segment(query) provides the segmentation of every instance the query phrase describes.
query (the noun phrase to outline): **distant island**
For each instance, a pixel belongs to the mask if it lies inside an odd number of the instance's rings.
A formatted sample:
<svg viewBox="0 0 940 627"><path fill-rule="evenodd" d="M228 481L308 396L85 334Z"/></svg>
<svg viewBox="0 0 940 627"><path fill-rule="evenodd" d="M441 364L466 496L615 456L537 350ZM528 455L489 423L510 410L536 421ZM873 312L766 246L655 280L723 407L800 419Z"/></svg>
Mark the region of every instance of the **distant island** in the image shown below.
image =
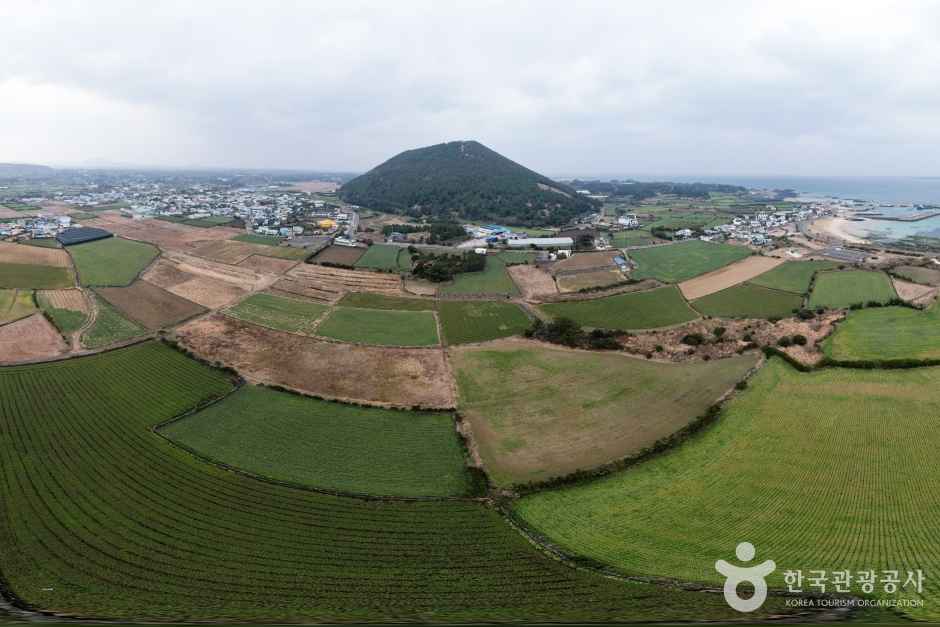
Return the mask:
<svg viewBox="0 0 940 627"><path fill-rule="evenodd" d="M511 225L561 225L598 210L599 202L575 191L572 187L553 180L516 163L476 141L454 141L403 152L342 186L340 193L343 201L381 211L437 220L497 221Z"/></svg>

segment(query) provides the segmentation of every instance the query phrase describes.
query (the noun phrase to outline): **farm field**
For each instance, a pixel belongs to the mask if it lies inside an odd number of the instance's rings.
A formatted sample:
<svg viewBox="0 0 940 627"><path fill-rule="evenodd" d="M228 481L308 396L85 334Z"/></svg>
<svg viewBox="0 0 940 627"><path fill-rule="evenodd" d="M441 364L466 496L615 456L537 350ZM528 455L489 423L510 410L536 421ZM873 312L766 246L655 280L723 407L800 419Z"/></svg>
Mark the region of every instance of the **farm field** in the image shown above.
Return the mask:
<svg viewBox="0 0 940 627"><path fill-rule="evenodd" d="M364 255L368 249L359 247L333 245L325 248L314 257L312 261L315 263L330 263L354 266Z"/></svg>
<svg viewBox="0 0 940 627"><path fill-rule="evenodd" d="M765 287L801 294L805 294L809 292L810 285L814 272L836 268L838 264L834 262L824 261L786 261L781 265L750 280L751 283Z"/></svg>
<svg viewBox="0 0 940 627"><path fill-rule="evenodd" d="M310 398L253 386L245 386L221 402L163 428L162 433L208 457L261 476L317 488L364 494L406 496L456 496L468 494L471 488L463 451L455 430L453 416L447 413L420 412L367 408Z"/></svg>
<svg viewBox="0 0 940 627"><path fill-rule="evenodd" d="M179 296L208 308L217 308L229 304L247 294L250 290L263 288L271 283L271 278L247 268L220 264L189 255L167 251L142 275L143 279Z"/></svg>
<svg viewBox="0 0 940 627"><path fill-rule="evenodd" d="M511 278L518 288L525 299L536 300L547 297L551 297L559 292L552 276L547 272L532 265L515 265L507 268Z"/></svg>
<svg viewBox="0 0 940 627"><path fill-rule="evenodd" d="M872 308L849 312L845 320L838 324L834 333L823 342L823 351L828 357L841 361L924 359L940 359L940 306L934 304L928 311L920 311L904 307Z"/></svg>
<svg viewBox="0 0 940 627"><path fill-rule="evenodd" d="M519 290L508 274L504 259L497 255L487 255L484 271L463 273L456 275L452 283L441 285L440 294L469 294L492 295L515 296L519 295Z"/></svg>
<svg viewBox="0 0 940 627"><path fill-rule="evenodd" d="M372 292L349 292L338 303L343 306L364 308L419 311L431 311L437 309L437 301L430 299L425 299L409 297L398 297Z"/></svg>
<svg viewBox="0 0 940 627"><path fill-rule="evenodd" d="M0 324L4 324L18 320L32 314L36 311L32 290L0 289Z"/></svg>
<svg viewBox="0 0 940 627"><path fill-rule="evenodd" d="M628 293L594 299L544 304L539 307L552 317L568 317L587 327L628 330L663 327L684 323L699 317L683 298L677 287L667 286L661 288L639 292Z"/></svg>
<svg viewBox="0 0 940 627"><path fill-rule="evenodd" d="M74 285L74 276L69 268L50 266L4 263L0 263L0 288L52 289L65 288Z"/></svg>
<svg viewBox="0 0 940 627"><path fill-rule="evenodd" d="M442 351L423 348L396 348L354 345L321 340L273 330L239 321L222 315L212 315L189 322L176 329L176 336L183 345L202 358L232 367L254 382L280 385L325 398L409 408L449 409L454 407L455 402L449 370Z"/></svg>
<svg viewBox="0 0 940 627"><path fill-rule="evenodd" d="M809 302L809 307L847 308L856 303L864 304L873 301L884 303L898 296L889 278L885 273L862 270L851 270L849 271L831 271L821 272L817 275Z"/></svg>
<svg viewBox="0 0 940 627"><path fill-rule="evenodd" d="M784 570L891 570L936 570L940 545L934 514L940 507L940 496L923 486L932 483L939 437L937 406L940 402L940 368L879 371L833 368L802 374L775 358L752 379L748 389L731 402L715 425L673 450L621 473L585 485L524 497L516 510L530 525L563 547L633 573L718 584L714 561L734 555L735 546L745 538L758 548L758 560L775 559L779 567L767 580L771 587L784 588ZM938 619L938 582L925 578L925 607L909 610L916 619ZM917 598L916 592L899 590L899 598ZM918 472L899 472L899 466L914 469ZM879 585L874 595L887 597Z"/></svg>
<svg viewBox="0 0 940 627"><path fill-rule="evenodd" d="M312 335L317 321L329 308L323 304L262 293L251 295L225 311L226 315L248 322L274 329L308 335Z"/></svg>
<svg viewBox="0 0 940 627"><path fill-rule="evenodd" d="M505 485L541 481L602 465L636 453L687 425L733 386L758 362L753 354L708 362L666 363L642 360L616 353L578 351L519 340L508 340L501 344L453 349L452 356L459 389L458 409L470 423L486 468L495 483Z"/></svg>
<svg viewBox="0 0 940 627"><path fill-rule="evenodd" d="M234 218L227 216L211 216L203 218L188 218L177 216L159 216L155 219L202 228L210 228L218 226L223 226L229 224L234 221Z"/></svg>
<svg viewBox="0 0 940 627"><path fill-rule="evenodd" d="M748 257L752 252L746 247L692 240L685 242L630 251L629 256L638 264L631 276L636 279L653 278L666 282L678 283Z"/></svg>
<svg viewBox="0 0 940 627"><path fill-rule="evenodd" d="M742 284L783 263L779 258L757 255L752 255L739 261L730 264L719 269L682 282L679 287L685 298L691 301Z"/></svg>
<svg viewBox="0 0 940 627"><path fill-rule="evenodd" d="M113 306L125 317L138 323L148 330L155 330L173 325L206 311L203 307L169 292L144 280L138 280L126 287L97 288L96 293Z"/></svg>
<svg viewBox="0 0 940 627"><path fill-rule="evenodd" d="M31 239L21 242L21 244L31 246L43 248L58 249L62 247L57 240L53 238L42 238L38 239L32 238Z"/></svg>
<svg viewBox="0 0 940 627"><path fill-rule="evenodd" d="M49 266L61 268L69 268L71 264L67 253L63 250L57 248L0 242L0 264L32 265L39 266Z"/></svg>
<svg viewBox="0 0 940 627"><path fill-rule="evenodd" d="M644 246L656 243L662 243L662 241L652 235L648 228L616 232L611 235L611 244L618 248L624 248L634 246Z"/></svg>
<svg viewBox="0 0 940 627"><path fill-rule="evenodd" d="M147 329L134 321L128 319L102 297L94 296L97 312L94 323L84 333L81 339L83 345L87 348L99 348L147 334Z"/></svg>
<svg viewBox="0 0 940 627"><path fill-rule="evenodd" d="M126 286L133 282L159 254L159 250L150 244L114 237L106 239L70 246L69 252L73 258L82 286Z"/></svg>
<svg viewBox="0 0 940 627"><path fill-rule="evenodd" d="M404 247L382 244L372 244L359 258L353 265L357 268L362 269L370 269L397 272L400 270L399 261L399 253L404 252L407 256L407 251Z"/></svg>
<svg viewBox="0 0 940 627"><path fill-rule="evenodd" d="M491 509L472 502L371 502L286 488L227 472L202 462L149 431L155 425L232 389L227 378L158 343L147 343L119 351L40 366L0 370L0 398L15 389L26 402L2 406L0 440L0 495L9 507L0 521L0 556L8 585L29 604L71 614L121 619L210 620L239 619L312 622L366 619L523 619L612 620L618 618L730 618L732 612L719 596L612 580L572 568L544 556ZM49 405L48 390L66 386L72 395ZM764 610L778 612L782 604L770 604ZM70 582L50 589L49 582Z"/></svg>
<svg viewBox="0 0 940 627"><path fill-rule="evenodd" d="M625 280L624 276L618 269L608 269L604 270L599 270L566 274L556 276L556 281L559 292L566 293L577 292L583 289L606 287L617 284Z"/></svg>
<svg viewBox="0 0 940 627"><path fill-rule="evenodd" d="M766 288L748 283L743 283L692 301L692 307L704 315L725 318L784 318L792 316L801 306L803 297L795 293Z"/></svg>
<svg viewBox="0 0 940 627"><path fill-rule="evenodd" d="M901 277L916 283L934 286L940 286L940 268L927 267L921 266L899 266L893 269L893 273Z"/></svg>
<svg viewBox="0 0 940 627"><path fill-rule="evenodd" d="M268 236L251 233L243 233L232 238L232 240L240 242L269 246L279 246L280 242L280 238L272 236Z"/></svg>
<svg viewBox="0 0 940 627"><path fill-rule="evenodd" d="M66 351L67 347L61 335L51 323L39 312L32 315L0 326L0 362L14 362L32 360L46 359L57 357ZM29 342L23 339L29 337Z"/></svg>
<svg viewBox="0 0 940 627"><path fill-rule="evenodd" d="M519 306L513 303L490 301L445 301L438 303L438 314L445 342L450 345L485 341L508 336L520 334L530 326L530 319Z"/></svg>
<svg viewBox="0 0 940 627"><path fill-rule="evenodd" d="M342 341L376 345L401 346L431 346L439 344L436 319L432 312L420 311L400 311L385 309L364 309L341 306L333 308L317 329L317 335Z"/></svg>

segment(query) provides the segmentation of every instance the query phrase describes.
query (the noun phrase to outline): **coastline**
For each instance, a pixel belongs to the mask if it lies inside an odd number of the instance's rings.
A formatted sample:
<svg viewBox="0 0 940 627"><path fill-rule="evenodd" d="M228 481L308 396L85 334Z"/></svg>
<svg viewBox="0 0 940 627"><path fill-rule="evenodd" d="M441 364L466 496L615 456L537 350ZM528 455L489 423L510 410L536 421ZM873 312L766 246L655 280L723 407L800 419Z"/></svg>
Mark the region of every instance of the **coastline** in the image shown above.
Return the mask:
<svg viewBox="0 0 940 627"><path fill-rule="evenodd" d="M854 235L848 230L849 220L838 216L817 219L810 224L809 230L815 234L828 238L835 238L851 244L867 244L869 241Z"/></svg>

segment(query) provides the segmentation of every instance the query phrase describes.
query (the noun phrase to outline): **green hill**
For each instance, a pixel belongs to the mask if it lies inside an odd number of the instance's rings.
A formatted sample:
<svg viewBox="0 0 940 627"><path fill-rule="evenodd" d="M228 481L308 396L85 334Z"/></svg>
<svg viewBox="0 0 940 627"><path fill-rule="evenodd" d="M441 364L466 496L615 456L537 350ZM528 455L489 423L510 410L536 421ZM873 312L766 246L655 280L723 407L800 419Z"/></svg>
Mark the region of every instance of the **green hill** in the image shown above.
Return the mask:
<svg viewBox="0 0 940 627"><path fill-rule="evenodd" d="M556 182L506 158L476 141L455 141L403 152L344 185L339 192L344 201L373 209L417 217L454 218L469 220L495 221L519 225L564 224L576 216L596 210L596 202L577 194L572 188Z"/></svg>

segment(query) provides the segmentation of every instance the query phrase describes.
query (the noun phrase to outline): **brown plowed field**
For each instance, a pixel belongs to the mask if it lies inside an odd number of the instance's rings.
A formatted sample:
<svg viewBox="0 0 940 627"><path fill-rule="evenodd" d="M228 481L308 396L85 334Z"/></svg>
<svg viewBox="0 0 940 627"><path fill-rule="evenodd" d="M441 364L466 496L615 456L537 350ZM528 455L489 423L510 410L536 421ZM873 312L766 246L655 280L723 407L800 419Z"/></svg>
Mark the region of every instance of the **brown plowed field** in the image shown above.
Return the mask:
<svg viewBox="0 0 940 627"><path fill-rule="evenodd" d="M0 263L62 267L71 267L70 259L65 250L4 242L0 242Z"/></svg>
<svg viewBox="0 0 940 627"><path fill-rule="evenodd" d="M225 227L202 228L155 219L135 220L121 216L119 213L108 211L99 213L97 218L83 223L88 226L94 226L108 230L126 238L151 243L164 250L173 250L188 252L202 244L213 241L229 239L244 232L243 230Z"/></svg>
<svg viewBox="0 0 940 627"><path fill-rule="evenodd" d="M272 275L263 275L248 269L235 266L228 266L178 253L167 252L142 276L145 280L183 298L208 308L213 309L227 305L239 299L254 289L263 289L275 279Z"/></svg>
<svg viewBox="0 0 940 627"><path fill-rule="evenodd" d="M0 362L14 362L52 358L66 352L67 346L61 335L55 328L40 312L21 320L0 326Z"/></svg>
<svg viewBox="0 0 940 627"><path fill-rule="evenodd" d="M301 264L293 269L287 274L288 278L326 287L332 287L345 291L368 291L379 292L397 295L401 293L401 279L396 275L366 271L348 270L309 264Z"/></svg>
<svg viewBox="0 0 940 627"><path fill-rule="evenodd" d="M294 260L276 258L253 254L237 264L238 266L262 273L279 275L283 274L292 268L297 265L298 261Z"/></svg>
<svg viewBox="0 0 940 627"><path fill-rule="evenodd" d="M521 265L508 266L507 271L522 293L524 299L538 299L555 295L558 291L555 282L549 273L532 265L525 264Z"/></svg>
<svg viewBox="0 0 940 627"><path fill-rule="evenodd" d="M245 377L256 382L281 385L326 398L405 407L451 408L455 403L452 379L442 350L382 348L323 341L269 329L217 314L189 322L178 329L176 334L181 344L202 358L234 368Z"/></svg>
<svg viewBox="0 0 940 627"><path fill-rule="evenodd" d="M151 331L173 325L205 311L204 307L163 289L144 280L139 280L127 287L100 288L96 292L129 318L138 322Z"/></svg>
<svg viewBox="0 0 940 627"><path fill-rule="evenodd" d="M66 309L74 311L79 311L86 314L90 312L90 306L83 292L78 289L62 289L60 290L42 290L37 292L37 296L46 299L52 307L59 309Z"/></svg>
<svg viewBox="0 0 940 627"><path fill-rule="evenodd" d="M357 247L332 245L326 248L315 256L313 260L316 263L336 263L348 265L353 265L364 255L367 249Z"/></svg>
<svg viewBox="0 0 940 627"><path fill-rule="evenodd" d="M557 275L556 279L559 291L568 293L571 292L576 292L582 289L604 287L616 284L625 280L623 274L615 267L605 269L593 270L562 274Z"/></svg>
<svg viewBox="0 0 940 627"><path fill-rule="evenodd" d="M556 263L552 267L552 273L556 276L570 272L592 269L617 268L612 259L622 254L618 251L599 251L595 252L577 253L567 258Z"/></svg>
<svg viewBox="0 0 940 627"><path fill-rule="evenodd" d="M756 277L785 262L782 258L751 255L745 259L686 281L679 283L679 287L687 300L693 300L728 288Z"/></svg>
<svg viewBox="0 0 940 627"><path fill-rule="evenodd" d="M937 294L938 288L905 281L892 277L892 282L899 297L904 300L916 304L927 304L934 299Z"/></svg>

